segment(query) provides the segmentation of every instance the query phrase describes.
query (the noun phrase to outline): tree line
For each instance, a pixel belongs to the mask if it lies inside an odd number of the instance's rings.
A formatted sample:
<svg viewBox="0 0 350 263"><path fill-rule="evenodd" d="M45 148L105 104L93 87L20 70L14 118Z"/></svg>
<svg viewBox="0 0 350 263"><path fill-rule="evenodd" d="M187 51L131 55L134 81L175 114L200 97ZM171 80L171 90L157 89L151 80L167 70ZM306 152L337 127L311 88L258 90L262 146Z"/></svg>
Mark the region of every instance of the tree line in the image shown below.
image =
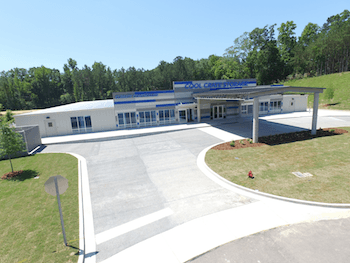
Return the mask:
<svg viewBox="0 0 350 263"><path fill-rule="evenodd" d="M7 109L15 110L24 109L45 108L74 102L91 100L112 98L112 92L163 90L172 89L172 81L222 79L233 79L256 78L259 85L275 83L287 79L298 78L306 76L314 76L349 71L350 45L350 13L347 9L342 13L329 17L322 27L312 23L306 25L300 37L295 36L296 24L292 21L283 22L276 30L276 24L255 29L250 32L246 32L234 40L234 45L226 49L225 53L221 56L212 55L207 58L196 60L186 57L177 56L171 63L162 60L157 67L151 70L137 69L133 67L117 69L113 70L101 62L96 62L90 67L85 65L79 69L76 61L70 57L63 67L63 72L42 66L28 69L16 68L0 74L0 103Z"/></svg>

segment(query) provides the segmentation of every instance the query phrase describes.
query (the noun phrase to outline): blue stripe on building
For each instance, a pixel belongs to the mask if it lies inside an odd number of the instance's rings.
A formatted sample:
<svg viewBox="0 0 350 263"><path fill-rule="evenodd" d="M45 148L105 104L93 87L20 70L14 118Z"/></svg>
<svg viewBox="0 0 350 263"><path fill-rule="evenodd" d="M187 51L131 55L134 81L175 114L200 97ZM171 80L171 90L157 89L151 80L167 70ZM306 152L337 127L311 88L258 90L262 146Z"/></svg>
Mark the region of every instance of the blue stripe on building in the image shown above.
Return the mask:
<svg viewBox="0 0 350 263"><path fill-rule="evenodd" d="M175 81L174 84L192 84L192 81Z"/></svg>
<svg viewBox="0 0 350 263"><path fill-rule="evenodd" d="M161 105L156 105L156 107L167 107L176 106L176 104L159 104Z"/></svg>
<svg viewBox="0 0 350 263"><path fill-rule="evenodd" d="M114 104L126 104L139 103L143 103L156 102L156 100L135 100L133 101L126 101L114 102Z"/></svg>
<svg viewBox="0 0 350 263"><path fill-rule="evenodd" d="M133 93L136 95L153 94L169 93L174 93L174 90L163 90L161 91L142 91Z"/></svg>
<svg viewBox="0 0 350 263"><path fill-rule="evenodd" d="M241 89L244 87L241 87L237 86L239 87L235 87L221 88L210 88L210 90L224 90L237 89Z"/></svg>
<svg viewBox="0 0 350 263"><path fill-rule="evenodd" d="M233 107L227 107L227 109L238 109L240 107L236 106L231 106Z"/></svg>

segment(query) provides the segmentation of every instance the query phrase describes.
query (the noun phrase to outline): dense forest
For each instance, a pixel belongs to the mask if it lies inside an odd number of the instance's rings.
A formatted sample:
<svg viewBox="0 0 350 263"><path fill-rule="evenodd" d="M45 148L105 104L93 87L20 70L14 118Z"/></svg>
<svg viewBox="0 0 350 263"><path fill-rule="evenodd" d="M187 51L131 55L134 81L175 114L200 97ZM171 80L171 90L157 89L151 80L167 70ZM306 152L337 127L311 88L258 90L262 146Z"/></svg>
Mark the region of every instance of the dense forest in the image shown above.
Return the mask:
<svg viewBox="0 0 350 263"><path fill-rule="evenodd" d="M96 62L90 67L86 65L79 68L76 60L69 58L62 71L41 66L28 69L16 68L0 74L0 103L8 110L43 108L80 101L112 98L112 92L140 91L172 89L172 82L176 80L195 80L256 78L259 85L275 83L287 79L316 76L346 71L350 70L349 60L350 56L350 12L346 9L342 13L329 17L322 27L312 23L306 25L300 37L295 36L296 24L292 21L283 22L276 30L276 24L255 29L250 32L246 32L234 40L234 45L228 48L222 56L213 55L199 60L179 56L174 59L172 63L161 61L157 67L151 70L138 69L134 67L117 69L114 70L100 62Z"/></svg>

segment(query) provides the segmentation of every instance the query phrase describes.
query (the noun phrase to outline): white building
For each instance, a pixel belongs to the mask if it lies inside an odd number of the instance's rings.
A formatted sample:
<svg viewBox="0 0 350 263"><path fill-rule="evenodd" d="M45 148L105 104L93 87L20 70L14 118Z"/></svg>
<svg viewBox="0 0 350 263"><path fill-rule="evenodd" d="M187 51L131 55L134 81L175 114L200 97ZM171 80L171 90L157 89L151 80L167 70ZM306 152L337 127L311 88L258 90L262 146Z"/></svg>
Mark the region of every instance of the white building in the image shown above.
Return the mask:
<svg viewBox="0 0 350 263"><path fill-rule="evenodd" d="M15 122L17 126L34 125L39 125L41 136L46 137L80 133L95 132L131 128L135 128L193 122L211 122L212 120L238 118L253 115L253 97L249 97L255 91L268 90L270 95L259 96L259 114L263 115L307 110L307 95L284 95L279 91L280 86L256 86L256 79L244 79L242 80L183 81L174 81L172 90L149 91L113 93L113 99L105 100L80 102L36 111L15 116ZM234 94L234 96L227 97L227 94Z"/></svg>

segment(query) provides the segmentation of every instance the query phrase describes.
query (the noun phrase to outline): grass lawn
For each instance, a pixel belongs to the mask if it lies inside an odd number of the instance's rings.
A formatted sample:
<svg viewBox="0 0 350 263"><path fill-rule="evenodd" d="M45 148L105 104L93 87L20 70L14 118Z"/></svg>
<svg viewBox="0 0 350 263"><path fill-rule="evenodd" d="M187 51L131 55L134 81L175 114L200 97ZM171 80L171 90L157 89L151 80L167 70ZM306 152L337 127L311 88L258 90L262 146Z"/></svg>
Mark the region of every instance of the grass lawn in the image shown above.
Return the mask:
<svg viewBox="0 0 350 263"><path fill-rule="evenodd" d="M14 170L24 170L23 176L18 180L0 180L0 262L3 263L21 262L25 263L30 262L77 262L78 258L79 238L79 218L78 195L78 162L76 158L67 154L37 154L37 155L14 159L13 161ZM68 179L69 186L66 192L60 196L67 241L71 247L66 247L64 244L57 201L57 198L46 193L44 188L44 184L48 178L58 174ZM4 174L11 171L9 160L4 160L0 162L0 177ZM39 175L39 179L33 179L35 175Z"/></svg>
<svg viewBox="0 0 350 263"><path fill-rule="evenodd" d="M215 172L234 183L256 190L280 196L312 201L332 203L350 203L350 133L326 137L272 146L266 146L233 150L208 150L205 160L208 166ZM307 172L312 173L314 177L299 178L291 173L298 171L303 173ZM251 170L256 179L248 179L248 173ZM350 131L350 127L346 127L345 130Z"/></svg>
<svg viewBox="0 0 350 263"><path fill-rule="evenodd" d="M310 87L333 88L334 90L334 98L330 100L324 97L325 92L320 94L319 101L319 108L322 109L350 110L350 72L344 72L342 73L338 73L320 76L318 77L307 78L296 80L292 80L282 83L286 86L297 86ZM313 106L314 95L309 93L308 102L308 107L312 108ZM334 104L328 107L323 106L325 104Z"/></svg>

